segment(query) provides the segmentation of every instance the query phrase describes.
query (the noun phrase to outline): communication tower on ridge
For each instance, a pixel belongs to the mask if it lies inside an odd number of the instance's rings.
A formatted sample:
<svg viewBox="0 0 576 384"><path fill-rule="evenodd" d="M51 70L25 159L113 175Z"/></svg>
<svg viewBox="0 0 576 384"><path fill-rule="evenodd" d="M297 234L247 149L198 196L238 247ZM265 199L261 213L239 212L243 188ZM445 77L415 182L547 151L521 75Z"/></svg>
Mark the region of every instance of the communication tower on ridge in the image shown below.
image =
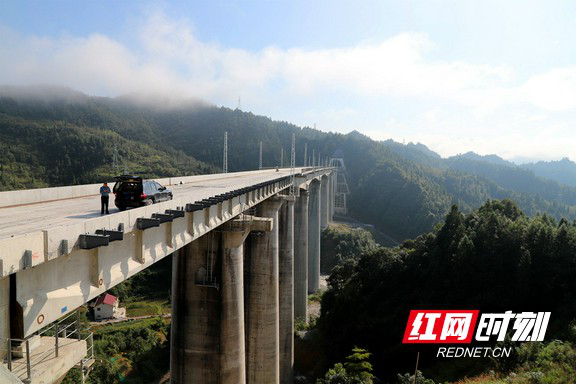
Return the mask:
<svg viewBox="0 0 576 384"><path fill-rule="evenodd" d="M261 170L263 166L262 155L262 141L260 141L259 150L259 170Z"/></svg>
<svg viewBox="0 0 576 384"><path fill-rule="evenodd" d="M334 213L340 215L347 215L347 195L350 193L348 185L346 181L345 174L346 170L342 151L336 151L333 156L330 160L329 166L333 168L335 173L334 192Z"/></svg>
<svg viewBox="0 0 576 384"><path fill-rule="evenodd" d="M227 132L225 132L224 139L223 161L223 173L228 173L228 141Z"/></svg>

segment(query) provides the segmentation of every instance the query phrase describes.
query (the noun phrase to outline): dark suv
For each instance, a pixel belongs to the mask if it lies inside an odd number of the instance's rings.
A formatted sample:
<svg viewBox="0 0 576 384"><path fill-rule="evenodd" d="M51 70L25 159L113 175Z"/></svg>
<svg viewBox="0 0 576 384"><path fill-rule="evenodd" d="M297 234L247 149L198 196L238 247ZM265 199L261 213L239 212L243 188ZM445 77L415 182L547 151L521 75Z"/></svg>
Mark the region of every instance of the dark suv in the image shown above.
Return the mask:
<svg viewBox="0 0 576 384"><path fill-rule="evenodd" d="M138 207L152 204L164 201L172 200L173 197L172 192L165 187L154 181L144 180L139 176L127 175L123 175L115 177L116 182L113 188L113 192L115 195L115 205L120 211L124 211L128 207Z"/></svg>

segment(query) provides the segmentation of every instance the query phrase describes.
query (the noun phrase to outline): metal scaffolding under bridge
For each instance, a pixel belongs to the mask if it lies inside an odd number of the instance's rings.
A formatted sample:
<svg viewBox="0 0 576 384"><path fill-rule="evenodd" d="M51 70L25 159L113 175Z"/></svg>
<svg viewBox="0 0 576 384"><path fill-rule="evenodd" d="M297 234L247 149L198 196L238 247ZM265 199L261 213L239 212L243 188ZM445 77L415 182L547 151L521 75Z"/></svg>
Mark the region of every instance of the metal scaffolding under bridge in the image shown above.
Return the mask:
<svg viewBox="0 0 576 384"><path fill-rule="evenodd" d="M330 159L329 166L335 169L334 195L334 213L338 215L346 215L348 211L347 210L347 195L350 193L348 185L346 181L345 173L346 171L344 160L342 157L334 157Z"/></svg>

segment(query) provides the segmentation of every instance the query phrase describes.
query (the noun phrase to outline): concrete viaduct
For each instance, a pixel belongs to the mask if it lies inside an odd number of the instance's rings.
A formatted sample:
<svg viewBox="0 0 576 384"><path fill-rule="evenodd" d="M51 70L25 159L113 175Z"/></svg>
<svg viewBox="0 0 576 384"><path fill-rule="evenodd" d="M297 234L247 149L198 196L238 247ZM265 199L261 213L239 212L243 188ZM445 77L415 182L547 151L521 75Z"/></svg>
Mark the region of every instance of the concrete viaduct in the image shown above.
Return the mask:
<svg viewBox="0 0 576 384"><path fill-rule="evenodd" d="M232 384L292 384L294 349L293 341L294 318L307 318L307 295L319 289L320 265L320 232L332 219L334 202L334 178L332 168L297 168L169 178L157 181L173 190L174 200L102 216L99 211L98 184L8 192L0 192L0 361L0 382L57 383L71 367L90 364L90 341L71 320L59 320L102 293L169 255L173 255L172 290L171 379L173 383Z"/></svg>

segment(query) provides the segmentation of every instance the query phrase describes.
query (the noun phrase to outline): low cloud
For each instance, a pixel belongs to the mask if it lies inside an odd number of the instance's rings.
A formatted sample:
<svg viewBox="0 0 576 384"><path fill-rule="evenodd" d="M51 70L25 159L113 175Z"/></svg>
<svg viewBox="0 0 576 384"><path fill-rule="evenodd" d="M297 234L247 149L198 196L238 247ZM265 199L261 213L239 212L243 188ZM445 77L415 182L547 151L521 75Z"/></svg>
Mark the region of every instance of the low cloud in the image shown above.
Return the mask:
<svg viewBox="0 0 576 384"><path fill-rule="evenodd" d="M236 106L239 95L250 110L301 124L298 114L319 123L322 129L348 131L355 129L370 131L392 127L384 122L395 118L408 136L425 138L440 137L447 126L472 131L470 136L497 126L489 121L504 107L529 109L533 116L576 109L576 68L555 68L522 81L516 80L513 68L433 59L434 43L423 33L402 33L381 42L334 49L282 49L271 46L256 52L224 47L214 43L199 40L189 21L168 19L163 12L155 11L149 13L137 30L137 46L130 46L103 33L80 37L67 36L57 37L25 36L0 25L0 84L12 85L46 83L62 85L93 95L110 96L138 93L200 98L221 105ZM399 99L404 106L404 114L421 114L419 119L405 120L400 114L383 116L380 123L359 120L376 106L386 107ZM436 114L427 114L430 108L438 108L441 113L458 115L443 126ZM276 114L288 99L292 111ZM414 124L428 124L426 135L421 135L422 127ZM510 129L522 129L512 124L513 117L508 116L511 122ZM356 100L352 108L346 100Z"/></svg>
<svg viewBox="0 0 576 384"><path fill-rule="evenodd" d="M555 110L576 107L575 87L576 69L559 70L537 76L515 87L510 81L512 76L509 68L459 62L435 61L426 59L426 54L435 47L425 34L413 33L402 33L378 44L365 44L349 48L306 50L298 48L283 50L271 46L258 52L222 47L217 44L200 41L195 35L193 26L187 22L168 19L162 12L151 12L140 27L137 47L129 47L103 34L95 34L84 37L66 37L54 38L20 35L5 28L0 29L0 83L24 83L53 82L94 94L112 95L142 91L183 94L219 100L236 99L239 93L268 93L264 99L274 98L275 93L297 97L312 97L328 92L347 92L353 97L431 97L477 106L485 101L495 108L501 103L528 102L541 108ZM547 98L557 86L561 86L562 93L554 98Z"/></svg>

